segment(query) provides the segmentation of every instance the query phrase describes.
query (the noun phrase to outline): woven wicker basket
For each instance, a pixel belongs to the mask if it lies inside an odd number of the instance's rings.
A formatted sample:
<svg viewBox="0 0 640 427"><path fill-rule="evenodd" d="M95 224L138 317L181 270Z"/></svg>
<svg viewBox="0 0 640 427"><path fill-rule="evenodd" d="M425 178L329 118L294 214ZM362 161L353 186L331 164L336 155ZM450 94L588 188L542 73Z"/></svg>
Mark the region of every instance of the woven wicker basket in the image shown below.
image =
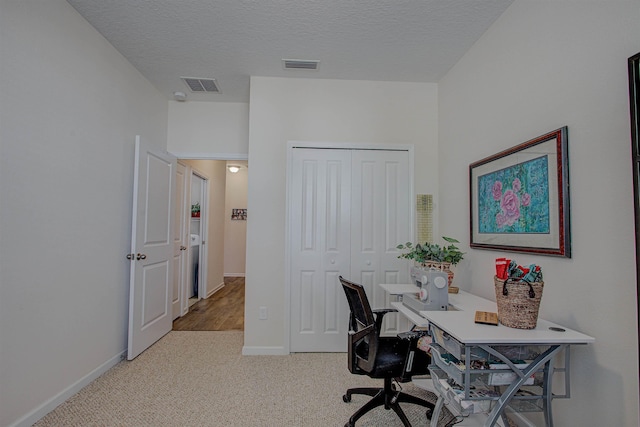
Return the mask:
<svg viewBox="0 0 640 427"><path fill-rule="evenodd" d="M539 308L542 295L544 282L537 282L531 283L519 281L507 280L506 282L494 276L497 307L499 322L506 326L521 329L531 329L536 328Z"/></svg>

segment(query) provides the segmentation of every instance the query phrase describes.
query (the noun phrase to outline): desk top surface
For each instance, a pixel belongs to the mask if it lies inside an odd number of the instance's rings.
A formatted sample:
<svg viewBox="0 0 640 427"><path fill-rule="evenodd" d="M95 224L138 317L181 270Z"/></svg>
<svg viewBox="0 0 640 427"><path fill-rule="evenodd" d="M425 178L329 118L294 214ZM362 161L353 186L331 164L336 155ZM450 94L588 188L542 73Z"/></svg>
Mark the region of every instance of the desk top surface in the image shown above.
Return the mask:
<svg viewBox="0 0 640 427"><path fill-rule="evenodd" d="M379 286L383 288L387 292L392 295L401 295L407 293L416 293L421 289L417 285L413 284L380 284Z"/></svg>
<svg viewBox="0 0 640 427"><path fill-rule="evenodd" d="M480 324L475 323L475 310L497 312L497 307L495 302L474 295L460 290L458 294L449 294L449 304L455 309L448 311L421 311L418 316L407 308L403 311L402 303L392 303L393 306L401 310L406 315L411 315L410 319L418 326L424 326L430 322L449 334L462 343L471 344L584 344L594 342L594 338L563 326L542 319L538 319L536 328L528 330L507 327L501 324L497 326ZM380 286L391 294L401 294L415 291L417 287L411 284L381 284ZM549 328L559 328L564 330L563 333ZM419 316L428 322L420 322Z"/></svg>
<svg viewBox="0 0 640 427"><path fill-rule="evenodd" d="M450 294L449 302L456 310L444 311L421 311L420 315L462 343L470 344L586 344L594 341L594 338L563 326L539 318L535 329L519 329L507 327L501 324L497 326L492 325L478 324L474 322L475 310L497 312L496 303L460 290L459 294ZM564 331L553 330L549 328L559 328Z"/></svg>

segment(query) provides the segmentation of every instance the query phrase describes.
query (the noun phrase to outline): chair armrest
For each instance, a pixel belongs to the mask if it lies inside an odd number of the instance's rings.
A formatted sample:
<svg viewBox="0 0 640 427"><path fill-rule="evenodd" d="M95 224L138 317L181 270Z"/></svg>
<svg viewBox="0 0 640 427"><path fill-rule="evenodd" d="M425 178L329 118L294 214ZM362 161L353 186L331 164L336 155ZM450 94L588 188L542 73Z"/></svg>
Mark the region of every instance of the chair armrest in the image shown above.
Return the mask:
<svg viewBox="0 0 640 427"><path fill-rule="evenodd" d="M387 308L383 309L378 309L372 310L373 313L376 319L376 327L378 331L378 335L380 332L382 327L382 323L384 316L388 313L392 312L396 312L399 310L391 308L390 308Z"/></svg>

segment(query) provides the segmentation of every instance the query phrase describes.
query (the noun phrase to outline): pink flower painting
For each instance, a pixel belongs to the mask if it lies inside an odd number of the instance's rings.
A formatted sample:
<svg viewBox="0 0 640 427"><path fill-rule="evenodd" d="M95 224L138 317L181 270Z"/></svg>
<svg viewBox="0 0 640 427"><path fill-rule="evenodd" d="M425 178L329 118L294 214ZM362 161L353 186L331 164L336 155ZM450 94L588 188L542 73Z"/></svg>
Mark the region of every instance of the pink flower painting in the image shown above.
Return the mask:
<svg viewBox="0 0 640 427"><path fill-rule="evenodd" d="M500 202L500 211L496 215L496 225L498 228L502 228L514 225L520 219L520 206L529 206L531 198L529 194L522 192L521 197L517 194L522 190L521 181L516 177L511 184L511 189L508 189L502 193L503 185L502 181L497 181L493 184L492 191L493 199Z"/></svg>
<svg viewBox="0 0 640 427"><path fill-rule="evenodd" d="M478 207L478 232L483 233L507 234L516 233L549 233L550 229L549 214L549 196L548 163L546 155L510 166L479 176L477 181L478 189L477 209Z"/></svg>

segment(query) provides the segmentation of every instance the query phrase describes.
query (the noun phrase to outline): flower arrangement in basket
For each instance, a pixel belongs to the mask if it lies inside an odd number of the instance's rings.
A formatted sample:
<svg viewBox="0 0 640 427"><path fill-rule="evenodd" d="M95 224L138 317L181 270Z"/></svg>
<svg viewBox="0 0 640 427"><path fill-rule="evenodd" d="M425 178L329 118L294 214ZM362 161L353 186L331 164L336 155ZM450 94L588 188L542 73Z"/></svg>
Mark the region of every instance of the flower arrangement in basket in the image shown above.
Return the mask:
<svg viewBox="0 0 640 427"><path fill-rule="evenodd" d="M537 326L538 313L544 285L541 268L533 263L527 268L518 265L515 261L500 257L496 261L496 274L494 281L499 322L506 326L521 329L533 329Z"/></svg>

